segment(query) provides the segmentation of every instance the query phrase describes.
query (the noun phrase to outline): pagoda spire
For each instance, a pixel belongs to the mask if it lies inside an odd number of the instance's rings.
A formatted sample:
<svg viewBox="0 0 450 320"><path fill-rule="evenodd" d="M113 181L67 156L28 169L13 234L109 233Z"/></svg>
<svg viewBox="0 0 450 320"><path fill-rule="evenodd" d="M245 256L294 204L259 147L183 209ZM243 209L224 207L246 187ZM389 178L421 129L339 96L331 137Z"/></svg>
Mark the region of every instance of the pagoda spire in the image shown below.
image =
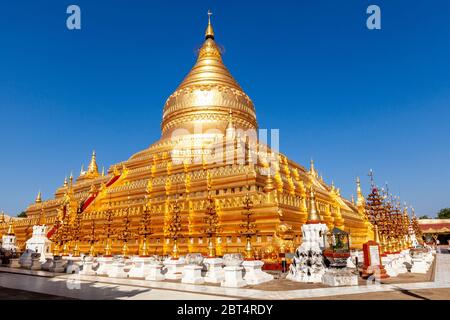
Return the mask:
<svg viewBox="0 0 450 320"><path fill-rule="evenodd" d="M44 208L42 208L40 213L38 221L38 225L44 225L46 224L45 213Z"/></svg>
<svg viewBox="0 0 450 320"><path fill-rule="evenodd" d="M13 219L10 218L9 222L9 226L8 230L7 235L15 235L14 227L13 223Z"/></svg>
<svg viewBox="0 0 450 320"><path fill-rule="evenodd" d="M88 168L88 173L91 174L98 174L98 167L96 161L96 154L95 149L92 154L91 160L89 165Z"/></svg>
<svg viewBox="0 0 450 320"><path fill-rule="evenodd" d="M230 107L229 111L229 115L228 124L226 130L226 138L229 140L233 139L235 134L235 130L233 120L233 113Z"/></svg>
<svg viewBox="0 0 450 320"><path fill-rule="evenodd" d="M35 200L35 203L41 203L42 201L42 196L41 191L39 191Z"/></svg>
<svg viewBox="0 0 450 320"><path fill-rule="evenodd" d="M365 199L362 193L360 179L358 176L356 180L357 188L357 206L364 206L365 202Z"/></svg>
<svg viewBox="0 0 450 320"><path fill-rule="evenodd" d="M271 176L271 170L269 166L267 174L266 184L264 188L264 192L268 193L274 190L275 188L273 184L273 180Z"/></svg>
<svg viewBox="0 0 450 320"><path fill-rule="evenodd" d="M212 38L210 39L214 39L214 33L213 28L211 22L211 17L212 13L209 9L207 13L208 15L208 25L205 32L205 39Z"/></svg>
<svg viewBox="0 0 450 320"><path fill-rule="evenodd" d="M316 172L314 164L314 161L311 157L310 164L310 170L311 176L312 174L315 178L317 176L317 172Z"/></svg>
<svg viewBox="0 0 450 320"><path fill-rule="evenodd" d="M315 194L313 186L311 186L310 193L310 211L308 215L307 223L312 223L320 221L320 218L317 212L316 204L315 199Z"/></svg>

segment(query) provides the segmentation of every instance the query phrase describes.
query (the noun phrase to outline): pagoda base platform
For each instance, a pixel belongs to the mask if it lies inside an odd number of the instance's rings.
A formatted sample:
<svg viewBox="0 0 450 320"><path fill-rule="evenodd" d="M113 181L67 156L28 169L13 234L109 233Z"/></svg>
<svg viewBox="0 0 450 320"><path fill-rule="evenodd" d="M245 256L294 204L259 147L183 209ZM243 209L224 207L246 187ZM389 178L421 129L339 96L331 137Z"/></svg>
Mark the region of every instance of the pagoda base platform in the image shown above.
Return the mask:
<svg viewBox="0 0 450 320"><path fill-rule="evenodd" d="M331 286L358 286L358 276L352 273L352 270L347 268L339 269L331 268L326 271L322 279L322 283Z"/></svg>
<svg viewBox="0 0 450 320"><path fill-rule="evenodd" d="M134 278L146 278L150 273L150 269L149 269L152 259L148 257L133 257L132 260L133 264L131 268L128 273L128 276Z"/></svg>
<svg viewBox="0 0 450 320"><path fill-rule="evenodd" d="M108 272L112 265L113 261L113 257L105 256L97 259L97 261L99 265L97 270L96 271L96 275L108 275Z"/></svg>
<svg viewBox="0 0 450 320"><path fill-rule="evenodd" d="M178 280L182 279L183 271L185 264L184 260L178 259L174 260L166 260L164 263L164 267L168 268L167 269L167 273L165 274L165 278L171 280Z"/></svg>
<svg viewBox="0 0 450 320"><path fill-rule="evenodd" d="M19 258L10 258L8 266L10 268L19 268L21 267L19 262Z"/></svg>
<svg viewBox="0 0 450 320"><path fill-rule="evenodd" d="M45 271L49 271L49 268L52 266L53 262L53 257L47 257L45 262L41 265L41 269Z"/></svg>
<svg viewBox="0 0 450 320"><path fill-rule="evenodd" d="M79 272L83 263L82 258L78 256L76 257L70 256L63 259L67 261L66 269L66 273L70 274L77 273Z"/></svg>
<svg viewBox="0 0 450 320"><path fill-rule="evenodd" d="M247 285L246 281L244 281L242 277L243 269L245 268L238 266L226 266L228 267L224 267L225 277L221 284L222 287L231 287L236 288L243 287Z"/></svg>
<svg viewBox="0 0 450 320"><path fill-rule="evenodd" d="M96 270L95 272L93 268L94 262L94 258L90 256L88 256L84 258L82 266L82 271L81 269L80 274L85 275L96 275Z"/></svg>
<svg viewBox="0 0 450 320"><path fill-rule="evenodd" d="M124 271L126 264L124 260L125 259L116 259L111 265L111 266L108 271L108 277L115 278L128 278L128 276L127 272Z"/></svg>
<svg viewBox="0 0 450 320"><path fill-rule="evenodd" d="M163 265L161 264L151 264L148 266L148 270L149 272L145 279L145 280L156 281L161 281L165 279L165 275L162 273Z"/></svg>
<svg viewBox="0 0 450 320"><path fill-rule="evenodd" d="M243 279L247 284L251 285L255 285L263 283L270 281L271 281L275 278L273 276L263 271L262 270L262 266L265 264L261 261L257 260L247 260L242 263L242 267L243 266L245 270L245 274Z"/></svg>
<svg viewBox="0 0 450 320"><path fill-rule="evenodd" d="M219 258L207 258L204 260L204 264L207 265L207 271L204 280L207 283L221 283L225 278L225 273L222 267L223 261L223 259Z"/></svg>
<svg viewBox="0 0 450 320"><path fill-rule="evenodd" d="M185 265L183 269L183 274L181 282L183 283L194 284L203 284L205 281L203 277L201 276L201 272L203 268L201 265Z"/></svg>
<svg viewBox="0 0 450 320"><path fill-rule="evenodd" d="M67 261L63 260L61 257L57 256L56 255L53 259L52 265L49 267L49 271L51 272L58 273L64 273Z"/></svg>

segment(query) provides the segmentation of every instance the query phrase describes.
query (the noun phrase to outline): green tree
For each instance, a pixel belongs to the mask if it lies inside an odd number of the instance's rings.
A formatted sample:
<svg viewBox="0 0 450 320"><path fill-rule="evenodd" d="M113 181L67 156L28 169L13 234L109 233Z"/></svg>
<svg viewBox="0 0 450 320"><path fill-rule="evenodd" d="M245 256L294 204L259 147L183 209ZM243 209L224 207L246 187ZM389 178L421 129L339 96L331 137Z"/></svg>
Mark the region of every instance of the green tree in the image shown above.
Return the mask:
<svg viewBox="0 0 450 320"><path fill-rule="evenodd" d="M420 216L419 219L431 219L426 215L422 215L424 216Z"/></svg>
<svg viewBox="0 0 450 320"><path fill-rule="evenodd" d="M21 213L17 215L17 217L26 218L27 216L25 211L22 211Z"/></svg>
<svg viewBox="0 0 450 320"><path fill-rule="evenodd" d="M443 209L442 209L438 212L437 217L440 219L450 219L450 208L445 208Z"/></svg>

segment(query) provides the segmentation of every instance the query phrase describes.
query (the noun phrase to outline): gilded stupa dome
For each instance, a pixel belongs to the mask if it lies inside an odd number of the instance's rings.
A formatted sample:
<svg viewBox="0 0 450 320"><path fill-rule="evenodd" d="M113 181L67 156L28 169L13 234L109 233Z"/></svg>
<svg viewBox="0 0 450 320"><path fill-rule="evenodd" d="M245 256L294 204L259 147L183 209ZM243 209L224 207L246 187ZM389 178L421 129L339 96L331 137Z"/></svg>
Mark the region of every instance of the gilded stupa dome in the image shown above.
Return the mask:
<svg viewBox="0 0 450 320"><path fill-rule="evenodd" d="M205 40L199 51L196 63L177 89L167 100L164 107L162 125L162 138L169 138L173 134L177 135L203 133L213 133L220 132L224 133L229 122L229 115L232 114L234 124L236 129L257 129L257 124L255 110L251 100L242 89L223 63L220 49L214 41L214 33L209 19L205 35Z"/></svg>

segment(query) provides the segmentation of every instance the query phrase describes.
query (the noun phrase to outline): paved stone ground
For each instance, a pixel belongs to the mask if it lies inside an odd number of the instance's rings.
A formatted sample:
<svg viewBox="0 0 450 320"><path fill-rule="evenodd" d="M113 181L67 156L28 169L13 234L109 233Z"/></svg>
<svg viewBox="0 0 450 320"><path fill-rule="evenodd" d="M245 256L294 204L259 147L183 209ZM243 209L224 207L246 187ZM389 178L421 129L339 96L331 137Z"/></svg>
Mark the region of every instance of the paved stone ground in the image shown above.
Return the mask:
<svg viewBox="0 0 450 320"><path fill-rule="evenodd" d="M179 282L165 281L158 282L133 279L122 279L103 277L75 275L57 274L41 271L33 271L21 269L0 268L0 287L29 291L55 296L61 296L79 299L148 299L152 300L179 299L197 300L202 299L266 299L270 300L301 299L419 299L450 299L450 254L437 254L435 264L436 268L425 275L415 274L406 274L387 280L380 284L368 284L362 281L359 286L343 287L325 287L321 285L301 284L283 280L274 281L258 286L248 286L244 288L226 288L214 286L183 284ZM75 281L79 283L79 288L73 288Z"/></svg>
<svg viewBox="0 0 450 320"><path fill-rule="evenodd" d="M0 300L71 300L70 298L52 295L45 294L41 293L33 292L22 290L0 287Z"/></svg>
<svg viewBox="0 0 450 320"><path fill-rule="evenodd" d="M409 290L401 290L389 292L380 292L359 294L339 295L322 297L310 298L304 300L450 300L450 288L442 288L440 289Z"/></svg>

